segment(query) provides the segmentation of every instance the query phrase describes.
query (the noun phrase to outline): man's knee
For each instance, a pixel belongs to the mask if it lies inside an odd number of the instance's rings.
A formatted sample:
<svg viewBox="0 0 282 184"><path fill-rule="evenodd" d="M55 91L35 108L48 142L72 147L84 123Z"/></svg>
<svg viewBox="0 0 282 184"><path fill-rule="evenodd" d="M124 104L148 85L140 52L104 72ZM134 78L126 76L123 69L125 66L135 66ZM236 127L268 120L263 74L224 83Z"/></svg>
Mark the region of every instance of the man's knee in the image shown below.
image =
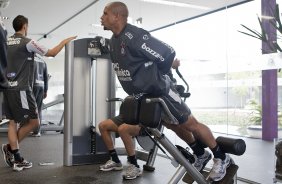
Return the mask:
<svg viewBox="0 0 282 184"><path fill-rule="evenodd" d="M131 134L129 133L133 130L133 126L131 126L127 124L123 123L125 124L120 125L118 128L118 132L121 136L122 135Z"/></svg>
<svg viewBox="0 0 282 184"><path fill-rule="evenodd" d="M100 131L100 132L104 130L104 126L103 122L100 122L98 125L98 127Z"/></svg>
<svg viewBox="0 0 282 184"><path fill-rule="evenodd" d="M27 120L29 121L21 124L20 123L20 127L27 126L34 129L34 128L38 128L40 125L39 119L29 119L31 120Z"/></svg>
<svg viewBox="0 0 282 184"><path fill-rule="evenodd" d="M120 136L127 135L133 136L137 136L139 134L140 128L138 125L130 125L125 123L121 125L118 128L118 132Z"/></svg>
<svg viewBox="0 0 282 184"><path fill-rule="evenodd" d="M107 131L109 130L111 125L110 126L111 122L110 120L106 120L101 122L100 122L98 126L100 131L100 132Z"/></svg>
<svg viewBox="0 0 282 184"><path fill-rule="evenodd" d="M189 121L189 118L187 121L183 123L178 125L168 124L164 125L166 126L166 128L170 129L176 133L177 135L191 133L195 133L197 132L199 128L198 123L192 120Z"/></svg>
<svg viewBox="0 0 282 184"><path fill-rule="evenodd" d="M198 124L199 126L199 124L197 120L192 116L189 116L187 120L187 121L180 125L180 129L185 129L191 132L194 132L198 130L199 128Z"/></svg>

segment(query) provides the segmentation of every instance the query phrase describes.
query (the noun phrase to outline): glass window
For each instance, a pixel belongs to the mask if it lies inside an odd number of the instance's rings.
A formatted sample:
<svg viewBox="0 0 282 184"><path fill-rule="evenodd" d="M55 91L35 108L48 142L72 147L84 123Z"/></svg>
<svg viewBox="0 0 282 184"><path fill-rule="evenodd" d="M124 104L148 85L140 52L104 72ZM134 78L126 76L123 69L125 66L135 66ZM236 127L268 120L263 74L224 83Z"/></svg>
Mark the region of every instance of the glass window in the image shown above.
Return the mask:
<svg viewBox="0 0 282 184"><path fill-rule="evenodd" d="M267 67L265 63L265 58L261 53L261 41L241 33L239 31L245 31L241 24L247 25L249 27L256 30L260 30L259 24L257 18L261 10L259 1L253 1L244 4L213 13L197 18L166 28L155 31L152 34L157 37L173 46L176 50L177 56L181 61L180 71L189 85L191 96L186 102L191 109L193 114L198 120L207 125L215 132L239 135L248 135L247 126L253 124L260 124L260 119L255 119L260 115L261 103L261 70ZM178 83L183 84L181 79L177 78Z"/></svg>

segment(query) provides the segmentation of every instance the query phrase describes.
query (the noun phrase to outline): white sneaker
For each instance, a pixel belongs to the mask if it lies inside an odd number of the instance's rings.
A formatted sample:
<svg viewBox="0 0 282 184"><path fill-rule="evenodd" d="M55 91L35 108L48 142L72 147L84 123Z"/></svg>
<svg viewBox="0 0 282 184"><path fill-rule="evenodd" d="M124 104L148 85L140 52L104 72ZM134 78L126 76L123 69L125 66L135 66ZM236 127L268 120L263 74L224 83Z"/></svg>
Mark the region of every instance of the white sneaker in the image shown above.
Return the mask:
<svg viewBox="0 0 282 184"><path fill-rule="evenodd" d="M136 167L135 165L131 164L126 168L126 169L124 173L122 174L123 178L124 179L131 180L136 178L142 175L142 173L141 169Z"/></svg>
<svg viewBox="0 0 282 184"><path fill-rule="evenodd" d="M32 133L31 136L34 137L41 137L41 133L39 132L37 133Z"/></svg>
<svg viewBox="0 0 282 184"><path fill-rule="evenodd" d="M24 169L28 169L32 167L32 163L27 161L23 159L21 162L17 162L15 161L13 165L13 170L16 171L22 171Z"/></svg>
<svg viewBox="0 0 282 184"><path fill-rule="evenodd" d="M103 171L119 170L122 170L123 168L122 164L121 163L117 163L111 160L108 160L105 164L100 166L100 170Z"/></svg>
<svg viewBox="0 0 282 184"><path fill-rule="evenodd" d="M200 156L196 157L198 156L194 155L195 156L195 160L194 164L193 164L196 169L201 172L212 157L211 153L209 151L205 150L204 154Z"/></svg>
<svg viewBox="0 0 282 184"><path fill-rule="evenodd" d="M223 160L216 158L212 159L214 160L214 164L209 175L209 179L213 180L214 181L219 181L224 178L224 177L226 174L226 170L229 166L231 162L231 159L229 155L227 153L226 156L225 160Z"/></svg>

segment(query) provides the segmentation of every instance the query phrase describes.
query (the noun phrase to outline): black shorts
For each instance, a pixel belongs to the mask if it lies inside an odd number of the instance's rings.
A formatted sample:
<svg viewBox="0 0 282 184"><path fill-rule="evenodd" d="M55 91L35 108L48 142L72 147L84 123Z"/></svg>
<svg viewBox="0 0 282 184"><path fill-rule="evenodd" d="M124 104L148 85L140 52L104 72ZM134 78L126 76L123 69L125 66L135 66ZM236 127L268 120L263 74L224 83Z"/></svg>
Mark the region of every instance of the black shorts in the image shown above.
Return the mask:
<svg viewBox="0 0 282 184"><path fill-rule="evenodd" d="M163 99L168 107L168 108L174 117L178 120L179 124L182 124L186 122L191 114L191 110L190 109L183 100L180 96L178 92L175 87L175 85L171 85L171 87L168 93L168 94L163 95L162 99Z"/></svg>
<svg viewBox="0 0 282 184"><path fill-rule="evenodd" d="M121 114L119 114L119 115L112 118L109 118L118 126L119 126L124 123L124 121Z"/></svg>
<svg viewBox="0 0 282 184"><path fill-rule="evenodd" d="M30 120L31 119L38 119L38 112L36 102L32 91L26 90L7 90L5 91L4 92L4 104L5 114L7 119L13 120L18 123L24 123Z"/></svg>
<svg viewBox="0 0 282 184"><path fill-rule="evenodd" d="M119 115L112 118L109 118L118 126L122 125L124 122L123 118L121 114L119 114ZM141 128L139 132L138 136L147 136L147 135L144 128L143 127L139 127ZM139 125L135 122L134 123L135 125Z"/></svg>

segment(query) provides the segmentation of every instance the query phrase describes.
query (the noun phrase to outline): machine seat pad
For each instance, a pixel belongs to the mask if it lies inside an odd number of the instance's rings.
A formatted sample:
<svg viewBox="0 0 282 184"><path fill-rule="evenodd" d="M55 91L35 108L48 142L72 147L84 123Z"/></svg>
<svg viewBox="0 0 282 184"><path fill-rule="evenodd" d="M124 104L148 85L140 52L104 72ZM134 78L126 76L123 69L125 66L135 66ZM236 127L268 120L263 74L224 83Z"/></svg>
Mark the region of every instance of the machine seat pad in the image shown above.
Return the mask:
<svg viewBox="0 0 282 184"><path fill-rule="evenodd" d="M139 123L146 127L155 128L157 128L159 125L161 121L161 110L162 112L161 105L158 103L146 103L146 98L142 98L140 106L139 119Z"/></svg>
<svg viewBox="0 0 282 184"><path fill-rule="evenodd" d="M139 121L138 119L139 113L139 101L137 100L132 96L127 96L123 101L120 107L120 114L123 118L125 123L133 125L137 125Z"/></svg>

